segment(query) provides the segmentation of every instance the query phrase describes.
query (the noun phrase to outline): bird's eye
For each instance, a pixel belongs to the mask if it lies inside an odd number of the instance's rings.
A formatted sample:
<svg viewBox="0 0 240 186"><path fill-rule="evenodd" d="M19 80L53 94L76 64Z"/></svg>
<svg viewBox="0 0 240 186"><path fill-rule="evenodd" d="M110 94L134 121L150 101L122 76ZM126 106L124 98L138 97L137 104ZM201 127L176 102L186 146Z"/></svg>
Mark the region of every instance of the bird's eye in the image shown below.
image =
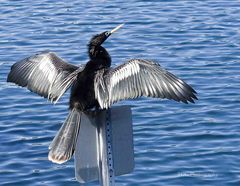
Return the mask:
<svg viewBox="0 0 240 186"><path fill-rule="evenodd" d="M108 30L106 33L105 31L105 36L109 36L111 34Z"/></svg>

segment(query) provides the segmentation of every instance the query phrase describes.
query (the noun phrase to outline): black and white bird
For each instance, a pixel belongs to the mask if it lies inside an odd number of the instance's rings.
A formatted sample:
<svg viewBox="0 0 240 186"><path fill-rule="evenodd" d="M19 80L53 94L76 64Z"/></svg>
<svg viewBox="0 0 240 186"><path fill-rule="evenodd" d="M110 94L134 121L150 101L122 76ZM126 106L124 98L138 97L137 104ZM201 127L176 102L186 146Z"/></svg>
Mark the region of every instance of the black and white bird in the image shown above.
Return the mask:
<svg viewBox="0 0 240 186"><path fill-rule="evenodd" d="M50 145L48 159L56 163L61 163L65 162L71 158L74 152L80 125L81 112L87 112L91 109L108 109L114 103L121 100L132 98L137 98L142 96L158 98L166 98L185 103L191 102L194 103L194 99L197 99L195 90L189 85L171 73L162 68L158 63L149 60L139 59L133 59L115 68L111 68L111 57L105 48L101 46L108 37L124 25L122 24L111 30L94 36L90 41L88 45L88 49L89 61L83 66L76 66L68 63L52 52L44 52L31 56L16 63L12 66L7 81L15 83L23 87L27 87L31 91L36 93L48 99L55 104L63 94L71 87L71 92L69 104L69 113L64 123Z"/></svg>

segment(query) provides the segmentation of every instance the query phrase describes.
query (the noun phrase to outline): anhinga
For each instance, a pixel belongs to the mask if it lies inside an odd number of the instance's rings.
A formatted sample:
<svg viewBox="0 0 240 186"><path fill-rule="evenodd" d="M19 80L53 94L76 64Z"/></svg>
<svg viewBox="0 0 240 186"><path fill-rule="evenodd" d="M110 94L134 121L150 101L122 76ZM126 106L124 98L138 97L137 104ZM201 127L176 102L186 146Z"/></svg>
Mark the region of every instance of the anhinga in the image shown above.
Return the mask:
<svg viewBox="0 0 240 186"><path fill-rule="evenodd" d="M94 108L107 109L114 103L121 100L132 98L137 98L142 96L172 99L179 102L189 103L188 101L193 103L196 98L194 89L182 80L171 73L163 69L159 64L149 60L137 59L133 59L115 68L111 68L111 57L105 48L101 46L108 37L123 25L120 25L111 31L107 31L94 36L90 41L88 47L89 60L85 66L76 66L66 62L54 53L49 51L40 53L29 57L18 62L13 65L7 79L8 82L13 82L34 92L56 103L69 87L71 87L71 93L69 105L69 115L53 140L49 148L50 149L48 159L56 163L62 163L70 159L74 152L77 138L80 126L80 122L81 112L85 112Z"/></svg>

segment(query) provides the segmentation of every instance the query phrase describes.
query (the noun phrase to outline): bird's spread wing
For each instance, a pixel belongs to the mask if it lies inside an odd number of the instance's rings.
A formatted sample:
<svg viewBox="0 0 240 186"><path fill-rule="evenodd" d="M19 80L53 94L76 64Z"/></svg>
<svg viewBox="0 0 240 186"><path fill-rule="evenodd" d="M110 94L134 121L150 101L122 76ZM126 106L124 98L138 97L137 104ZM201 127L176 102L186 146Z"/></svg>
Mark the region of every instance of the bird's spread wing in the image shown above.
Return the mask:
<svg viewBox="0 0 240 186"><path fill-rule="evenodd" d="M194 102L194 99L197 99L195 90L189 85L171 73L165 70L157 63L148 60L136 59L132 59L126 63L117 67L118 68L107 70L103 70L98 73L95 78L95 96L99 103L101 108L107 108L115 102L125 99L132 98L136 98L142 96L172 99L176 101L181 101L185 103Z"/></svg>
<svg viewBox="0 0 240 186"><path fill-rule="evenodd" d="M23 87L27 87L30 90L48 99L53 102L57 102L58 100L72 84L76 78L78 73L82 71L83 67L79 67L69 64L52 52L47 51L29 57L22 60L14 64L11 68L7 81L15 83Z"/></svg>

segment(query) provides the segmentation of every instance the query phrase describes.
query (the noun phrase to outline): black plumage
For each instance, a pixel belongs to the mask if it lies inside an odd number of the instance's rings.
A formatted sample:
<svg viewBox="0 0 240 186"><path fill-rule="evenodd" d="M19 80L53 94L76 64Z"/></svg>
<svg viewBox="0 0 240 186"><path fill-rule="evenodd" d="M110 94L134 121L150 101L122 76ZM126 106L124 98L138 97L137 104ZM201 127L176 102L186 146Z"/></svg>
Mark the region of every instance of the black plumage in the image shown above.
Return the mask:
<svg viewBox="0 0 240 186"><path fill-rule="evenodd" d="M171 73L163 69L159 64L149 60L137 59L133 59L115 68L111 68L111 57L105 48L101 46L108 37L123 25L120 25L111 31L104 32L93 37L90 41L88 47L88 52L90 60L84 66L77 66L69 64L52 52L46 51L29 57L14 64L11 69L7 81L16 83L21 86L26 87L30 90L56 103L68 88L71 87L71 92L69 104L69 114L66 120L56 136L50 146L49 159L54 162L58 163L62 163L70 159L74 151L77 137L80 126L81 113L93 109L107 109L114 103L121 100L132 98L137 98L142 96L172 99L176 101L186 103L190 102L194 103L194 99L197 99L195 90L189 85Z"/></svg>

